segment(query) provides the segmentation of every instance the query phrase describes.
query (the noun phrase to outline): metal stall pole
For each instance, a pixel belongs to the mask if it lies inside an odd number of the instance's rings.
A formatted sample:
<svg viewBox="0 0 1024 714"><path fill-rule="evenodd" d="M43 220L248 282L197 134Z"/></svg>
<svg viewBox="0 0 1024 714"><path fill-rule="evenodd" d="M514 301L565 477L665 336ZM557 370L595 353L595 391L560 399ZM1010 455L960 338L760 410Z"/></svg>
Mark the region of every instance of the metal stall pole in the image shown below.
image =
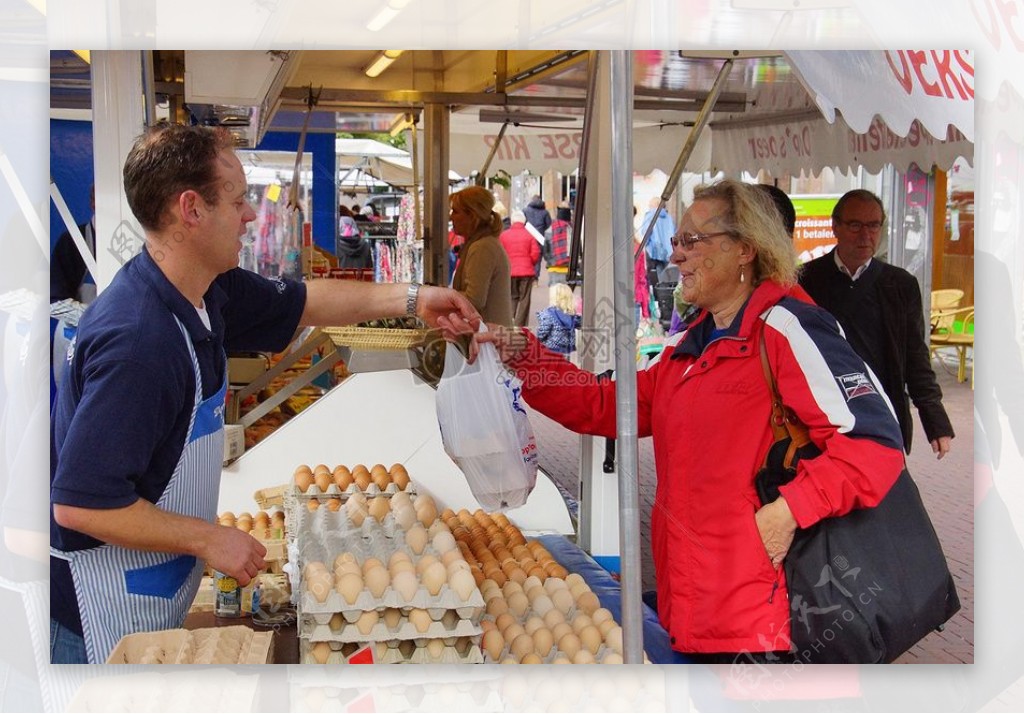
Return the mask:
<svg viewBox="0 0 1024 714"><path fill-rule="evenodd" d="M725 85L734 62L732 59L727 59L721 68L713 86L706 98L669 177L665 188L660 197L660 201L653 218L648 224L641 242L634 252L634 261L644 251L652 233L657 217L675 190L680 177L703 129L709 120L714 106Z"/></svg>
<svg viewBox="0 0 1024 714"><path fill-rule="evenodd" d="M638 474L636 360L636 337L633 325L634 297L633 293L632 216L628 208L632 203L632 141L633 87L632 56L629 51L610 51L610 67L612 198L614 307L617 425L618 488L620 509L621 613L623 632L623 659L626 664L643 663L643 644L641 594L640 507Z"/></svg>
<svg viewBox="0 0 1024 714"><path fill-rule="evenodd" d="M429 102L424 108L423 114L425 127L424 185L426 198L425 209L423 268L423 282L438 285L446 284L447 262L446 242L448 219L447 205L449 161L449 130L450 120L448 106Z"/></svg>
<svg viewBox="0 0 1024 714"><path fill-rule="evenodd" d="M576 194L573 210L572 233L570 243L570 259L567 277L567 281L570 286L575 287L582 283L580 265L582 247L581 242L584 208L586 204L587 166L594 115L594 101L600 53L593 50L589 56L587 82L587 100L585 104L576 189Z"/></svg>

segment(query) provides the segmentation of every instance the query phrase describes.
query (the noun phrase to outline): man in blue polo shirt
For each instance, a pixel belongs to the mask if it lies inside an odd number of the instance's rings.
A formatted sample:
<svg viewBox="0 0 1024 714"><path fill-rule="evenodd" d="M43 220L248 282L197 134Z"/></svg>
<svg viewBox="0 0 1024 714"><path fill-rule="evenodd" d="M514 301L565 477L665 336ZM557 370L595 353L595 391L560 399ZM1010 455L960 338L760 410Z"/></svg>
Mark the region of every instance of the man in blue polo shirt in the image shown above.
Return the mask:
<svg viewBox="0 0 1024 714"><path fill-rule="evenodd" d="M246 180L228 133L210 128L169 125L151 130L138 139L129 154L123 172L127 201L146 233L146 247L125 265L84 315L51 420L51 662L103 662L121 637L132 632L180 627L194 597L206 563L246 584L264 564L265 548L247 533L215 523L222 455L227 350L282 350L300 325L346 324L413 313L433 324L453 312L478 320L477 312L461 294L444 288L337 281L297 282L265 279L237 267L241 238L256 214L246 200Z"/></svg>

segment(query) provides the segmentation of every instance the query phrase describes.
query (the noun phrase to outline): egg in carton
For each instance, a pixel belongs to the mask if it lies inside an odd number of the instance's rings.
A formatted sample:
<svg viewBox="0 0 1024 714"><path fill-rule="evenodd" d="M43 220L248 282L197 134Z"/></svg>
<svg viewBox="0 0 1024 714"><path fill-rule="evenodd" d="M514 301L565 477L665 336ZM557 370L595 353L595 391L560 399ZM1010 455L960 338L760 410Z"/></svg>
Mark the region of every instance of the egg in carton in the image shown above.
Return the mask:
<svg viewBox="0 0 1024 714"><path fill-rule="evenodd" d="M304 464L297 467L293 475L292 484L298 494L309 496L332 494L372 493L377 494L385 493L392 494L410 489L410 480L407 472L402 464L395 464L389 469L381 464L375 464L371 469L359 463L350 469L344 465L338 465L333 470L323 463L311 468Z"/></svg>
<svg viewBox="0 0 1024 714"><path fill-rule="evenodd" d="M384 649L378 652L378 662L389 664L478 664L484 661L478 645L457 640L451 644L442 639L426 639L419 642L410 640L389 641Z"/></svg>
<svg viewBox="0 0 1024 714"><path fill-rule="evenodd" d="M325 625L308 615L302 618L300 626L300 637L306 637L314 642L321 641L358 642L394 640L450 639L460 637L468 637L479 641L483 631L480 626L467 619L461 618L455 610L447 610L438 621L433 619L428 611L412 608L407 610L396 608L385 608L378 610L368 610L361 613L355 622L349 622L341 612L333 614Z"/></svg>
<svg viewBox="0 0 1024 714"><path fill-rule="evenodd" d="M363 649L365 645L358 643L320 642L313 643L305 639L299 639L299 664L345 664L351 656ZM381 662L381 655L387 650L387 646L381 642L370 646L376 662Z"/></svg>

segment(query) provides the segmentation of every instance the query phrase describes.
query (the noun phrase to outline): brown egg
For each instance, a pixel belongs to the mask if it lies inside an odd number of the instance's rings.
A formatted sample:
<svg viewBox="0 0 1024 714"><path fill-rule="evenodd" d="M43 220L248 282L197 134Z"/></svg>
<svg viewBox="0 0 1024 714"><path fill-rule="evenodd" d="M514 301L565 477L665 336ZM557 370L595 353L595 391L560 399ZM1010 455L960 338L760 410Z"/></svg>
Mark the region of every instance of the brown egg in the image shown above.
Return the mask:
<svg viewBox="0 0 1024 714"><path fill-rule="evenodd" d="M261 510L256 513L254 519L254 524L261 527L267 527L270 522L270 517L268 513Z"/></svg>
<svg viewBox="0 0 1024 714"><path fill-rule="evenodd" d="M426 633L432 622L432 620L427 610L420 608L412 608L408 614L408 621L413 625L417 632L422 633Z"/></svg>
<svg viewBox="0 0 1024 714"><path fill-rule="evenodd" d="M568 575L568 571L563 567L557 563L551 562L546 565L545 569L549 576L553 578L563 579Z"/></svg>
<svg viewBox="0 0 1024 714"><path fill-rule="evenodd" d="M331 652L330 645L326 642L316 642L312 647L310 651L313 658L317 663L324 664L327 662Z"/></svg>
<svg viewBox="0 0 1024 714"><path fill-rule="evenodd" d="M362 491L366 491L372 481L372 479L368 471L364 470L362 471L353 471L353 478L358 488Z"/></svg>
<svg viewBox="0 0 1024 714"><path fill-rule="evenodd" d="M531 635L537 630L544 626L544 623L540 616L532 615L527 618L523 624L526 632Z"/></svg>
<svg viewBox="0 0 1024 714"><path fill-rule="evenodd" d="M391 480L395 483L399 490L404 492L408 488L410 481L408 474L403 470L400 472L391 472Z"/></svg>
<svg viewBox="0 0 1024 714"><path fill-rule="evenodd" d="M510 613L506 612L495 616L495 623L498 629L503 632L509 627L516 624L516 618Z"/></svg>
<svg viewBox="0 0 1024 714"><path fill-rule="evenodd" d="M513 623L504 629L503 632L506 642L510 643L515 640L515 638L522 634L526 634L524 628L519 623Z"/></svg>
<svg viewBox="0 0 1024 714"><path fill-rule="evenodd" d="M622 630L620 626L616 625L605 634L604 641L610 648L621 655L623 653Z"/></svg>
<svg viewBox="0 0 1024 714"><path fill-rule="evenodd" d="M402 617L401 609L388 607L383 611L383 619L385 624L389 630L394 631L398 629L400 625Z"/></svg>
<svg viewBox="0 0 1024 714"><path fill-rule="evenodd" d="M370 500L368 510L369 515L379 522L383 522L386 517L390 512L390 506L389 499L383 496L379 496Z"/></svg>
<svg viewBox="0 0 1024 714"><path fill-rule="evenodd" d="M449 575L448 583L450 588L454 591L461 601L468 601L476 587L474 578L471 572L467 570L456 570Z"/></svg>
<svg viewBox="0 0 1024 714"><path fill-rule="evenodd" d="M488 601L486 607L486 612L494 617L498 617L509 612L508 602L503 597L496 597Z"/></svg>
<svg viewBox="0 0 1024 714"><path fill-rule="evenodd" d="M427 504L416 510L418 520L424 525L429 527L437 518L437 513L436 508L431 504Z"/></svg>
<svg viewBox="0 0 1024 714"><path fill-rule="evenodd" d="M579 634L585 627L592 626L592 622L589 616L584 613L580 612L573 618L571 625L572 624L573 631Z"/></svg>
<svg viewBox="0 0 1024 714"><path fill-rule="evenodd" d="M534 648L533 638L525 632L511 641L510 647L510 651L512 655L521 661L525 655L533 652Z"/></svg>
<svg viewBox="0 0 1024 714"><path fill-rule="evenodd" d="M399 473L407 475L407 471L403 464L399 463L394 463L388 470L392 477Z"/></svg>
<svg viewBox="0 0 1024 714"><path fill-rule="evenodd" d="M542 616L545 624L550 630L561 623L565 623L565 618L562 612L556 608L552 608L549 612Z"/></svg>
<svg viewBox="0 0 1024 714"><path fill-rule="evenodd" d="M592 591L588 591L577 596L576 601L576 606L588 615L592 614L598 610L601 606L598 597Z"/></svg>
<svg viewBox="0 0 1024 714"><path fill-rule="evenodd" d="M408 602L414 597L419 586L419 583L414 573L410 571L402 570L396 573L392 572L391 585L400 596L403 602Z"/></svg>
<svg viewBox="0 0 1024 714"><path fill-rule="evenodd" d="M336 591L340 594L349 605L354 605L362 591L364 586L361 576L356 573L349 572L343 574L340 578L336 580L335 587Z"/></svg>
<svg viewBox="0 0 1024 714"><path fill-rule="evenodd" d="M306 504L308 511L312 512L317 510L319 506L319 501L314 499L310 499Z"/></svg>
<svg viewBox="0 0 1024 714"><path fill-rule="evenodd" d="M575 600L570 591L566 589L555 591L550 597L555 607L559 609L562 613L567 615L575 605Z"/></svg>
<svg viewBox="0 0 1024 714"><path fill-rule="evenodd" d="M321 472L314 474L314 482L318 490L322 493L326 492L328 488L333 482L333 480L329 472Z"/></svg>
<svg viewBox="0 0 1024 714"><path fill-rule="evenodd" d="M344 628L346 623L342 614L340 613L336 613L331 616L328 625L332 631L337 632Z"/></svg>
<svg viewBox="0 0 1024 714"><path fill-rule="evenodd" d="M582 646L593 654L596 654L601 645L603 638L598 628L593 625L588 625L580 630L578 634Z"/></svg>
<svg viewBox="0 0 1024 714"><path fill-rule="evenodd" d="M325 602L329 596L333 585L333 576L325 571L318 571L307 580L307 589L319 603Z"/></svg>
<svg viewBox="0 0 1024 714"><path fill-rule="evenodd" d="M535 652L542 657L546 657L550 652L554 644L552 632L546 627L542 626L532 633L534 644Z"/></svg>
<svg viewBox="0 0 1024 714"><path fill-rule="evenodd" d="M301 493L306 493L311 485L314 483L314 478L311 472L307 471L297 472L294 477L295 485Z"/></svg>
<svg viewBox="0 0 1024 714"><path fill-rule="evenodd" d="M391 478L386 471L375 473L371 473L372 482L375 484L380 491L385 491L391 482Z"/></svg>
<svg viewBox="0 0 1024 714"><path fill-rule="evenodd" d="M573 664L593 664L597 662L594 656L587 648L583 647L576 654L573 658Z"/></svg>
<svg viewBox="0 0 1024 714"><path fill-rule="evenodd" d="M447 574L443 564L435 561L425 568L421 577L421 581L431 595L436 597L447 580Z"/></svg>
<svg viewBox="0 0 1024 714"><path fill-rule="evenodd" d="M601 607L590 614L592 621L595 626L599 626L603 622L607 620L613 619L613 615L608 609Z"/></svg>
<svg viewBox="0 0 1024 714"><path fill-rule="evenodd" d="M579 637L574 633L567 633L558 640L558 649L571 658L575 658L576 655L582 647Z"/></svg>
<svg viewBox="0 0 1024 714"><path fill-rule="evenodd" d="M342 503L341 499L333 497L326 501L325 505L330 511L334 512L338 511L341 507Z"/></svg>
<svg viewBox="0 0 1024 714"><path fill-rule="evenodd" d="M481 643L484 650L493 661L498 661L505 647L505 641L501 632L495 628L484 633L483 638Z"/></svg>
<svg viewBox="0 0 1024 714"><path fill-rule="evenodd" d="M606 651L601 661L602 664L622 664L624 663L622 655L612 650L606 650Z"/></svg>
<svg viewBox="0 0 1024 714"><path fill-rule="evenodd" d="M602 635L603 638L606 638L609 631L619 625L613 619L609 619L603 621L599 624L597 626Z"/></svg>
<svg viewBox="0 0 1024 714"><path fill-rule="evenodd" d="M565 622L561 622L552 627L551 628L552 637L557 644L566 634L573 634L572 629L570 624Z"/></svg>
<svg viewBox="0 0 1024 714"><path fill-rule="evenodd" d="M346 465L337 465L332 474L332 477L335 484L340 490L345 491L350 486L353 481L351 472Z"/></svg>
<svg viewBox="0 0 1024 714"><path fill-rule="evenodd" d="M523 593L513 593L507 600L510 612L511 612L519 618L525 617L530 605L528 597Z"/></svg>
<svg viewBox="0 0 1024 714"><path fill-rule="evenodd" d="M314 476L322 473L327 474L331 474L331 469L325 464L322 463L315 466L312 471Z"/></svg>
<svg viewBox="0 0 1024 714"><path fill-rule="evenodd" d="M367 588L375 598L379 599L390 584L390 573L378 560L378 564L372 567L364 573L364 581Z"/></svg>
<svg viewBox="0 0 1024 714"><path fill-rule="evenodd" d="M377 610L369 610L363 612L358 618L355 624L358 631L364 635L369 635L372 629L377 623L379 619L379 614Z"/></svg>

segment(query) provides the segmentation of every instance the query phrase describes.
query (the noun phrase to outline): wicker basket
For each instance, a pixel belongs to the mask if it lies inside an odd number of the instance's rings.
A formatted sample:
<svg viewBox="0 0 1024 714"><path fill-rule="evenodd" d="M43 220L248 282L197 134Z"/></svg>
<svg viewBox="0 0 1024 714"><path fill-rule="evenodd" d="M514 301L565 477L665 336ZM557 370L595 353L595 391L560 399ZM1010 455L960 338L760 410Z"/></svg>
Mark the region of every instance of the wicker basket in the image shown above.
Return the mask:
<svg viewBox="0 0 1024 714"><path fill-rule="evenodd" d="M404 350L420 346L430 341L435 335L439 335L439 331L424 328L418 329L399 329L356 327L325 327L321 330L331 338L335 345L367 350Z"/></svg>

